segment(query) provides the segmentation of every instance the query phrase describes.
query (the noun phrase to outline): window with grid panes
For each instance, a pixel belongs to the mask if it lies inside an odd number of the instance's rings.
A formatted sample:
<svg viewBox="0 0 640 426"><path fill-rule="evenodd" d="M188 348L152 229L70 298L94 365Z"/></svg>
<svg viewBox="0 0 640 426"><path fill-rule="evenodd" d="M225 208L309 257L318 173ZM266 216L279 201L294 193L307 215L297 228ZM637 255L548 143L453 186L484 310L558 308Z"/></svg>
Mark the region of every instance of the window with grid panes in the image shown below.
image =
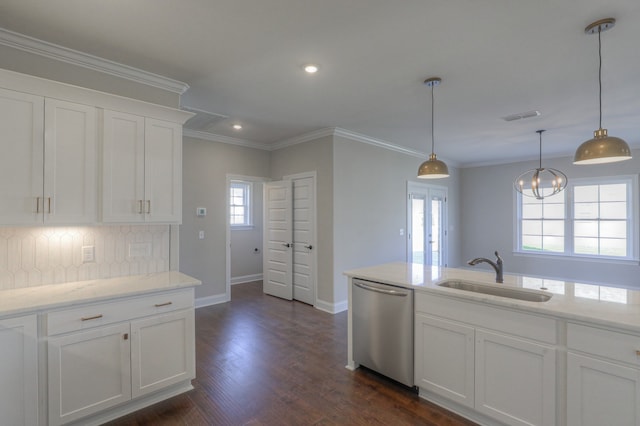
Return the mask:
<svg viewBox="0 0 640 426"><path fill-rule="evenodd" d="M633 232L636 226L638 214L638 202L634 198L637 186L637 176L627 177L577 179L570 181L564 192L539 200L518 194L517 223L517 244L516 251L523 253L558 254L579 257L592 257L616 259L637 259L637 238Z"/></svg>
<svg viewBox="0 0 640 426"><path fill-rule="evenodd" d="M231 181L230 186L230 224L232 227L251 226L251 207L250 203L251 195L251 182Z"/></svg>

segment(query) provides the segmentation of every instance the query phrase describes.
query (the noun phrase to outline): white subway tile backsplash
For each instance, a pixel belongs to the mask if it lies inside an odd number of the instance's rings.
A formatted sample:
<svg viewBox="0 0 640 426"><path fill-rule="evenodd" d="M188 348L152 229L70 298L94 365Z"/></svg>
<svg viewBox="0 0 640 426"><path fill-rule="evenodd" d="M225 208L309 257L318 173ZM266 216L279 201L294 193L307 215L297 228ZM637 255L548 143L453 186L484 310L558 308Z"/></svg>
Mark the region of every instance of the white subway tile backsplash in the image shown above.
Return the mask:
<svg viewBox="0 0 640 426"><path fill-rule="evenodd" d="M22 288L76 281L107 278L156 272L164 272L169 270L170 237L170 227L166 225L137 225L131 226L61 227L0 227L0 290L5 289ZM95 262L82 263L81 246L95 246ZM129 257L129 247L130 243L150 245L150 250L143 251L143 256Z"/></svg>

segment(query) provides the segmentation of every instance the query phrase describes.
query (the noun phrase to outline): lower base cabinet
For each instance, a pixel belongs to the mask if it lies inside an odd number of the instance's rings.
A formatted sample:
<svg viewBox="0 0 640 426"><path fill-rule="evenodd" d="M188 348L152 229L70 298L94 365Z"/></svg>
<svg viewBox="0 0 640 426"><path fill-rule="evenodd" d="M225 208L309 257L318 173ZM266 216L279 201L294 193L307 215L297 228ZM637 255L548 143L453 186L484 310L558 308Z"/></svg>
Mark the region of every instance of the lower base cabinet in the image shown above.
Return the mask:
<svg viewBox="0 0 640 426"><path fill-rule="evenodd" d="M568 345L567 364L567 425L572 426L640 426L640 353L640 336L576 324L569 323L567 329Z"/></svg>
<svg viewBox="0 0 640 426"><path fill-rule="evenodd" d="M556 350L551 342L555 342L555 321L483 305L478 305L435 296L416 294L415 337L415 382L418 387L483 415L509 425L537 425L550 426L556 424ZM547 344L512 335L518 332L549 343ZM431 313L443 314L448 317L435 316Z"/></svg>
<svg viewBox="0 0 640 426"><path fill-rule="evenodd" d="M20 426L38 425L38 356L37 315L32 315L0 320L0 379L0 424Z"/></svg>
<svg viewBox="0 0 640 426"><path fill-rule="evenodd" d="M158 295L153 298L139 298L93 305L49 314L48 368L49 425L53 426L79 421L84 418L180 383L187 382L195 377L195 345L193 292Z"/></svg>

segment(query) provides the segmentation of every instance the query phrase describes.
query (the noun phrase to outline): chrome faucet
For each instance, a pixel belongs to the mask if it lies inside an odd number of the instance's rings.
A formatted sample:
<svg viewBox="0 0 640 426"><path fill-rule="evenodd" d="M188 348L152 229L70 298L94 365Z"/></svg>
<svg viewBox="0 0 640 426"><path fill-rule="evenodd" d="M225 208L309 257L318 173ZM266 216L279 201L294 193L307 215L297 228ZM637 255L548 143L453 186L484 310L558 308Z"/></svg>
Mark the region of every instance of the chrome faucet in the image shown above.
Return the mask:
<svg viewBox="0 0 640 426"><path fill-rule="evenodd" d="M478 264L483 262L487 263L492 266L496 273L496 283L503 283L503 260L499 255L497 251L495 251L495 255L498 261L494 262L486 258L475 258L467 262L469 265L474 266Z"/></svg>

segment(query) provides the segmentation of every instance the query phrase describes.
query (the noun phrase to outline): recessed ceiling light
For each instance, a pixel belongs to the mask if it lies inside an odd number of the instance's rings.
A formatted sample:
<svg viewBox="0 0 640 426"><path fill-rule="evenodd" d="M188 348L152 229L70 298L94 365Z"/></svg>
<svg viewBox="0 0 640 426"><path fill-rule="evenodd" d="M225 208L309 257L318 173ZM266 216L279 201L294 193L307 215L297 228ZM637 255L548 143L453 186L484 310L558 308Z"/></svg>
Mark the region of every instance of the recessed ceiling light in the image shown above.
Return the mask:
<svg viewBox="0 0 640 426"><path fill-rule="evenodd" d="M312 74L316 73L319 69L319 66L315 64L308 64L304 66L305 73L306 72Z"/></svg>
<svg viewBox="0 0 640 426"><path fill-rule="evenodd" d="M232 128L236 130L240 130L242 129L242 125L238 124L233 124Z"/></svg>

